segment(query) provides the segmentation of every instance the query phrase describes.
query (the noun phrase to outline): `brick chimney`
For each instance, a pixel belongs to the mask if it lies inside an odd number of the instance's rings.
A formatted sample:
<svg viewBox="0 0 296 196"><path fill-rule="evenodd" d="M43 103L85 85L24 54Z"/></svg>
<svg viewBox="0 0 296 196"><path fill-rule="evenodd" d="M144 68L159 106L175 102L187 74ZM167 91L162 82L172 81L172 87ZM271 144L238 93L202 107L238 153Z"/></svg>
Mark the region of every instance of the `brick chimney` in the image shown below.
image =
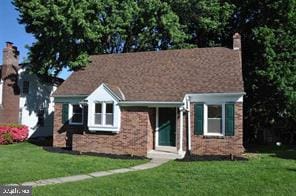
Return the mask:
<svg viewBox="0 0 296 196"><path fill-rule="evenodd" d="M19 52L12 42L6 42L6 46L3 50L3 63L1 71L2 89L2 106L0 112L0 123L18 123L19 115L19 97L20 91L19 93L18 78L18 72L19 66L18 62Z"/></svg>
<svg viewBox="0 0 296 196"><path fill-rule="evenodd" d="M239 33L235 33L233 36L233 50L241 50L241 35Z"/></svg>
<svg viewBox="0 0 296 196"><path fill-rule="evenodd" d="M11 42L6 42L6 46L3 50L3 65L14 65L18 67L18 59L19 53L17 49L17 47L13 46L13 43Z"/></svg>

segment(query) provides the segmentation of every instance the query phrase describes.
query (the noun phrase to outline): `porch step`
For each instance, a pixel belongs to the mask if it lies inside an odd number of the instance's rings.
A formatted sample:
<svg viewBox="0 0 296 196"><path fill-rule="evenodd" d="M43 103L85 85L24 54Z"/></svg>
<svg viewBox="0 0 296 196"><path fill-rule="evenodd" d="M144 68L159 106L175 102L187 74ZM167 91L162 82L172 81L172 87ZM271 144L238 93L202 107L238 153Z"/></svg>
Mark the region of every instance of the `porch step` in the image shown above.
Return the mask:
<svg viewBox="0 0 296 196"><path fill-rule="evenodd" d="M168 152L173 153L177 153L177 148L176 147L166 146L159 146L155 147L156 152L157 151Z"/></svg>
<svg viewBox="0 0 296 196"><path fill-rule="evenodd" d="M180 153L182 154L175 152L176 153L170 152L168 152L156 150L153 150L147 153L147 157L153 159L171 159L169 160L182 159L184 157L185 153Z"/></svg>

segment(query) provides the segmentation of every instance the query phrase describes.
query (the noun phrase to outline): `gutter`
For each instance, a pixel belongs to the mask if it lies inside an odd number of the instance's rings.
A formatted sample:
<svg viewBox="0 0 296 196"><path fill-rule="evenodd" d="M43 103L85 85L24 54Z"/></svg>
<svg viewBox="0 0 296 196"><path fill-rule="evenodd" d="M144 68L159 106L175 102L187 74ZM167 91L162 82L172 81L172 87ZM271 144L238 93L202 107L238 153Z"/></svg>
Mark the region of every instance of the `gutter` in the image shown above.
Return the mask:
<svg viewBox="0 0 296 196"><path fill-rule="evenodd" d="M52 97L61 98L65 98L78 97L86 97L89 95L85 94L87 95L52 95Z"/></svg>
<svg viewBox="0 0 296 196"><path fill-rule="evenodd" d="M245 95L247 93L243 92L232 92L234 93L230 92L232 93L189 93L185 95L189 96L196 95L213 96L225 95L228 96L226 95L232 96L239 95L237 96L241 95Z"/></svg>
<svg viewBox="0 0 296 196"><path fill-rule="evenodd" d="M181 106L185 103L181 102L175 102L159 101L122 101L118 103L118 105L123 106L147 106L152 107L156 106L161 107L161 106L166 107L175 106L173 107L180 106Z"/></svg>

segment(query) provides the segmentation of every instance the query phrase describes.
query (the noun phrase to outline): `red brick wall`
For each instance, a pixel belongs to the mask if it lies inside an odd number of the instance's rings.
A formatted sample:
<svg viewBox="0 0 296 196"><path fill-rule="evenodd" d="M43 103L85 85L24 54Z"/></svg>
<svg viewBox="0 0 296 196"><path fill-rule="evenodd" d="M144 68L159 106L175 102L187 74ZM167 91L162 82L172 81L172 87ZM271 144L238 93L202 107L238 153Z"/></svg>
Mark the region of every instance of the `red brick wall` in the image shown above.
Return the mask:
<svg viewBox="0 0 296 196"><path fill-rule="evenodd" d="M75 126L67 124L69 123L63 124L62 121L62 104L60 103L55 103L54 118L54 122L53 141L53 146L58 147L66 147L71 148L72 146L72 135L75 133L81 133L86 130L86 128L86 123L82 126L78 125ZM84 109L84 122L85 122L86 122L87 113L87 111L88 110Z"/></svg>
<svg viewBox="0 0 296 196"><path fill-rule="evenodd" d="M154 143L155 117L155 109L153 108L137 107L121 108L121 128L119 133L111 133L105 132L89 133L86 126L73 126L63 125L61 117L62 111L62 104L55 104L54 127L54 146L59 147L73 146L73 150L85 152L91 152L113 154L131 154L141 156L146 156L149 151L153 149ZM241 103L237 103L235 107L235 136L224 136L221 140L221 138L198 136L194 134L194 104L191 105L191 124L192 154L199 155L227 155L232 154L236 155L240 154L244 151L243 144L243 126L242 122L243 118L242 114L243 110ZM184 114L183 150L186 151L188 148L187 133L188 129L187 120L188 116ZM178 150L179 146L180 115L178 115L176 123L176 144ZM84 134L80 134L84 131Z"/></svg>
<svg viewBox="0 0 296 196"><path fill-rule="evenodd" d="M2 100L2 104L0 107L0 123L18 123L19 121L19 94L20 94L18 85L17 80L18 74L17 74L19 66L18 65L18 52L16 48L11 45L7 45L7 47L3 49L3 64L1 72L3 83Z"/></svg>
<svg viewBox="0 0 296 196"><path fill-rule="evenodd" d="M53 146L56 147L66 147L67 136L67 132L66 125L65 126L62 122L62 104L56 103L55 102L54 111L54 116L53 141Z"/></svg>
<svg viewBox="0 0 296 196"><path fill-rule="evenodd" d="M222 140L221 138L218 139L214 137L207 137L196 135L194 133L194 103L192 103L191 106L191 126L192 148L192 154L197 155L228 155L230 154L237 155L241 154L244 150L243 143L243 107L242 103L236 103L235 106L235 135L233 136L224 136Z"/></svg>
<svg viewBox="0 0 296 196"><path fill-rule="evenodd" d="M154 108L149 108L149 118L147 128L147 134L148 132L147 138L148 136L147 141L147 150L148 152L154 149L155 144L154 141L155 143L154 139L155 135L156 117L156 109Z"/></svg>
<svg viewBox="0 0 296 196"><path fill-rule="evenodd" d="M74 127L71 127L62 125L62 121L61 117L62 111L62 105L57 103L55 107L54 130L54 141L53 145L57 147L65 147L67 142L67 138L70 139L70 135L74 134L73 135L72 150L84 152L91 152L111 154L130 154L140 156L146 156L148 151L153 148L153 132L155 124L155 109L150 108L140 107L121 108L121 127L119 133L100 132L92 133L88 132L87 128L79 127L74 130ZM86 132L83 134L76 134L81 131L83 130Z"/></svg>

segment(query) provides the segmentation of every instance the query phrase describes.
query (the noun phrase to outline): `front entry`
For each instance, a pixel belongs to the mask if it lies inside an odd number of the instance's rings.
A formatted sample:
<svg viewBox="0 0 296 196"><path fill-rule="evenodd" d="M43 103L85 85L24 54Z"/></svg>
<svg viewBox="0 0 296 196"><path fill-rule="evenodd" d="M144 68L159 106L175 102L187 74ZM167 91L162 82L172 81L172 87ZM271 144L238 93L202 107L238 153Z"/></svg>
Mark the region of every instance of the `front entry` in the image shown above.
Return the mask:
<svg viewBox="0 0 296 196"><path fill-rule="evenodd" d="M159 108L159 128L158 130L159 134L159 138L158 145L161 146L176 146L176 108Z"/></svg>

